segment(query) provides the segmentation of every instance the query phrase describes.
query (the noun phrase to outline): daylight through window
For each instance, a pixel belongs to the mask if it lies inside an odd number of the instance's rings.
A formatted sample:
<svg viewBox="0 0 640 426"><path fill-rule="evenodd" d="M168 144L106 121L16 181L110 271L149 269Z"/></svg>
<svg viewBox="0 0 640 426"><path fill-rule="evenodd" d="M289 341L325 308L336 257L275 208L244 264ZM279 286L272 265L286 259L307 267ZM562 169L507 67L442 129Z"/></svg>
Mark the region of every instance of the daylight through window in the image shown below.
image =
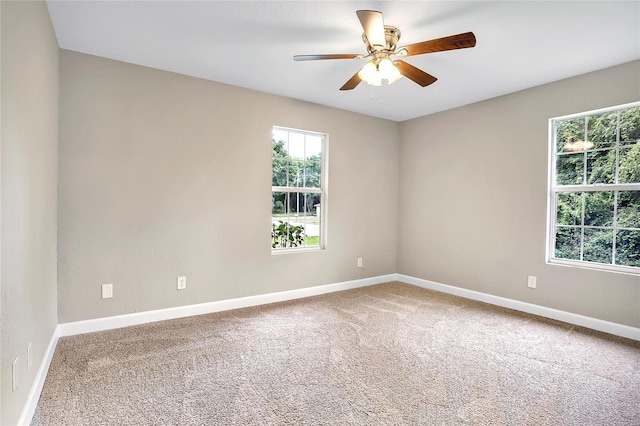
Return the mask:
<svg viewBox="0 0 640 426"><path fill-rule="evenodd" d="M640 102L577 115L550 119L551 162L550 197L549 262L571 264L640 274Z"/></svg>
<svg viewBox="0 0 640 426"><path fill-rule="evenodd" d="M278 127L274 127L272 138L272 224L271 245L274 252L295 249L323 248L324 244L326 206L325 183L326 135L317 133Z"/></svg>

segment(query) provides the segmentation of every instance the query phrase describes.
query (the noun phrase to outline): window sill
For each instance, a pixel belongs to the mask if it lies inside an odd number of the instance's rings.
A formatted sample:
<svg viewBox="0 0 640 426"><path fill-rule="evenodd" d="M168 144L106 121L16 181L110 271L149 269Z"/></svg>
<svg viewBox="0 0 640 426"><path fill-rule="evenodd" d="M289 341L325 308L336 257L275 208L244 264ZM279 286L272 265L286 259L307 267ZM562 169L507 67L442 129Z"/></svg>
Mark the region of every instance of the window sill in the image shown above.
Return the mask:
<svg viewBox="0 0 640 426"><path fill-rule="evenodd" d="M323 247L304 247L302 248L294 248L272 249L270 254L274 255L278 255L298 253L302 253L315 252L323 251L326 249Z"/></svg>
<svg viewBox="0 0 640 426"><path fill-rule="evenodd" d="M616 265L593 263L588 263L586 262L552 258L546 261L547 264L557 266L571 267L575 268L591 270L603 272L627 274L628 275L640 276L640 268Z"/></svg>

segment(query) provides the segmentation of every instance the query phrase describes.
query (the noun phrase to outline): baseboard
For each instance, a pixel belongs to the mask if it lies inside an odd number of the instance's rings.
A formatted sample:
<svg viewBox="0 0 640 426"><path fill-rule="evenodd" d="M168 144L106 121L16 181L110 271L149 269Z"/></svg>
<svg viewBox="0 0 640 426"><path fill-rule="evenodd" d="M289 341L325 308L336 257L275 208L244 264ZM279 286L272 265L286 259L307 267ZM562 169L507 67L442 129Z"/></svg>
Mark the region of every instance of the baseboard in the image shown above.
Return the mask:
<svg viewBox="0 0 640 426"><path fill-rule="evenodd" d="M57 344L59 337L59 326L56 327L48 345L41 363L28 395L27 400L24 406L17 424L27 426L30 424L35 412L39 398L43 388L45 381Z"/></svg>
<svg viewBox="0 0 640 426"><path fill-rule="evenodd" d="M529 303L501 297L453 286L448 285L400 274L396 274L396 280L409 284L424 288L483 302L532 314L547 318L553 319L607 333L635 340L640 341L640 328L633 327L585 316L555 309Z"/></svg>
<svg viewBox="0 0 640 426"><path fill-rule="evenodd" d="M129 326L211 313L272 303L285 301L362 287L373 285L396 280L396 273L380 276L313 287L245 297L171 308L135 313L109 317L59 324L59 333L60 337L125 327Z"/></svg>

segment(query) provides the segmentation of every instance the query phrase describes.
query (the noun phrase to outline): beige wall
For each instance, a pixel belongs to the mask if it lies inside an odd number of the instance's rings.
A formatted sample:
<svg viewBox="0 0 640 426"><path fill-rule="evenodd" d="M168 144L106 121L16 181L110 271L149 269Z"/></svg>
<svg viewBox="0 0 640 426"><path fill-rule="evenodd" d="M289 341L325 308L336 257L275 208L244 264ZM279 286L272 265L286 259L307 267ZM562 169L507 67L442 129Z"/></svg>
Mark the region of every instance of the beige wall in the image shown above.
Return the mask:
<svg viewBox="0 0 640 426"><path fill-rule="evenodd" d="M378 119L203 80L61 50L59 182L59 323L315 286L396 272L396 250L399 123ZM323 251L274 256L270 254L271 172L271 127L276 125L329 133L329 180L328 247ZM114 283L114 299L100 299L100 284ZM176 276L187 275L187 291L176 292ZM356 268L356 257L364 257L365 269Z"/></svg>
<svg viewBox="0 0 640 426"><path fill-rule="evenodd" d="M545 239L547 206L548 118L631 102L640 99L640 61L622 65L402 123L400 141L400 197L398 245L398 272L407 275L640 328L640 276L547 265L545 261ZM538 276L537 290L527 288L527 275Z"/></svg>
<svg viewBox="0 0 640 426"><path fill-rule="evenodd" d="M16 424L57 323L56 266L57 143L58 93L58 46L44 2L19 2L1 1L2 118L1 145L1 282L2 289L1 310L1 375L2 413L0 421L2 425ZM18 389L13 393L11 387L11 364L18 357ZM33 366L28 372L27 363L27 345L32 342Z"/></svg>

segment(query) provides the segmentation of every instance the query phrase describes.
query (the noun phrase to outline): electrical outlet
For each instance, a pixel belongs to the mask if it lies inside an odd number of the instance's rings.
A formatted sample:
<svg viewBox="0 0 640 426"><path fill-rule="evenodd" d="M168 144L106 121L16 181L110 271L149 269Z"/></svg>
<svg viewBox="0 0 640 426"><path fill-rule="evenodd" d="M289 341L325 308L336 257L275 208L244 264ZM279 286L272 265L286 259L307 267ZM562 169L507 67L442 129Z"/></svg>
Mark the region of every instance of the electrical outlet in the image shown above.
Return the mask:
<svg viewBox="0 0 640 426"><path fill-rule="evenodd" d="M187 286L186 280L186 276L179 276L177 279L177 289L180 290L186 290Z"/></svg>
<svg viewBox="0 0 640 426"><path fill-rule="evenodd" d="M32 367L32 343L29 343L27 349L27 371L30 371Z"/></svg>
<svg viewBox="0 0 640 426"><path fill-rule="evenodd" d="M359 268L363 268L363 258L359 257L361 258L357 258L357 267Z"/></svg>
<svg viewBox="0 0 640 426"><path fill-rule="evenodd" d="M535 276L528 276L527 286L530 288L536 288L537 284L537 280Z"/></svg>
<svg viewBox="0 0 640 426"><path fill-rule="evenodd" d="M18 384L18 357L16 357L12 364L12 392L15 392L17 388Z"/></svg>
<svg viewBox="0 0 640 426"><path fill-rule="evenodd" d="M103 299L108 298L112 298L113 296L113 284L103 284L101 287L101 296Z"/></svg>

